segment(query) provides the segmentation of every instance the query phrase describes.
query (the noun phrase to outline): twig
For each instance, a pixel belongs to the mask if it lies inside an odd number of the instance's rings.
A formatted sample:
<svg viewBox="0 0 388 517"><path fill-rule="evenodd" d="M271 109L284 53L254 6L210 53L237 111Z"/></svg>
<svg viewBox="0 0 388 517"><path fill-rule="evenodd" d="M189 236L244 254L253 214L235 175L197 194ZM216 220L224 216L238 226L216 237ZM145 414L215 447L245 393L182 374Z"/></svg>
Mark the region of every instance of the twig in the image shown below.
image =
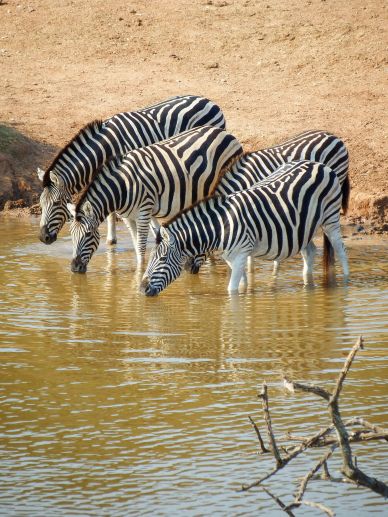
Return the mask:
<svg viewBox="0 0 388 517"><path fill-rule="evenodd" d="M357 443L370 441L377 440L388 440L388 430L381 432L375 433L371 431L363 429L365 430L353 431L348 435L349 443ZM313 444L311 447L316 447L316 448L329 446L334 444L338 444L338 440L336 437L328 436ZM297 440L303 443L306 441L306 438L293 436L288 439ZM282 448L287 454L294 449L296 445L290 445L292 446Z"/></svg>
<svg viewBox="0 0 388 517"><path fill-rule="evenodd" d="M281 467L283 464L283 459L282 459L278 448L276 442L274 434L272 429L272 425L269 410L268 398L267 387L266 383L264 381L261 392L259 392L258 397L261 398L262 402L264 416L267 426L267 430L269 439L270 447L275 459L277 467Z"/></svg>
<svg viewBox="0 0 388 517"><path fill-rule="evenodd" d="M364 349L363 338L360 336L350 352L339 375L333 394L332 394L330 402L338 401L339 396L342 389L343 383L349 370L354 358L359 349Z"/></svg>
<svg viewBox="0 0 388 517"><path fill-rule="evenodd" d="M355 356L358 351L364 348L362 336L360 337L352 348L346 359L338 378L333 392L329 398L329 403L328 407L332 422L335 428L341 452L343 462L341 472L352 481L358 484L365 486L387 498L388 496L388 486L375 478L371 478L355 466L353 462L349 436L345 425L341 417L338 403L343 384ZM284 384L286 388L292 390L299 389L303 391L312 392L328 401L326 390L312 385L305 385L300 383L296 383L286 379Z"/></svg>
<svg viewBox="0 0 388 517"><path fill-rule="evenodd" d="M333 446L316 464L306 475L302 480L297 493L295 496L295 503L301 502L307 487L307 485L310 480L319 470L327 461L333 453L336 447L337 446Z"/></svg>
<svg viewBox="0 0 388 517"><path fill-rule="evenodd" d="M284 375L283 380L284 387L289 391L293 393L297 390L305 391L306 392L310 392L322 397L329 401L331 394L325 389L320 387L313 384L304 384L292 381L285 376Z"/></svg>
<svg viewBox="0 0 388 517"><path fill-rule="evenodd" d="M326 434L331 431L333 426L330 426L318 432L310 438L303 443L296 447L293 452L286 456L283 460L283 464L274 468L274 469L258 480L248 485L243 485L240 491L246 491L254 487L259 486L262 482L271 477L286 465L294 458L308 448L314 443L320 439Z"/></svg>
<svg viewBox="0 0 388 517"><path fill-rule="evenodd" d="M256 424L250 416L248 416L249 419L256 433L257 437L259 441L261 453L268 453L271 451L266 448L260 432Z"/></svg>
<svg viewBox="0 0 388 517"><path fill-rule="evenodd" d="M295 517L295 515L279 498L272 493L263 485L261 485L261 488L278 504L282 509L284 511L289 515L292 517Z"/></svg>
<svg viewBox="0 0 388 517"><path fill-rule="evenodd" d="M325 513L330 517L334 517L335 515L333 511L329 508L320 503L313 502L304 500L300 502L301 506L302 504L308 506L319 509Z"/></svg>
<svg viewBox="0 0 388 517"><path fill-rule="evenodd" d="M329 473L327 462L326 460L323 464L323 473L321 474L321 478L325 480L330 480L331 478L330 471Z"/></svg>
<svg viewBox="0 0 388 517"><path fill-rule="evenodd" d="M357 425L355 424L361 425L371 430L376 433L388 433L388 429L386 429L380 426L371 423L363 418L359 417L355 417L346 422L345 425Z"/></svg>

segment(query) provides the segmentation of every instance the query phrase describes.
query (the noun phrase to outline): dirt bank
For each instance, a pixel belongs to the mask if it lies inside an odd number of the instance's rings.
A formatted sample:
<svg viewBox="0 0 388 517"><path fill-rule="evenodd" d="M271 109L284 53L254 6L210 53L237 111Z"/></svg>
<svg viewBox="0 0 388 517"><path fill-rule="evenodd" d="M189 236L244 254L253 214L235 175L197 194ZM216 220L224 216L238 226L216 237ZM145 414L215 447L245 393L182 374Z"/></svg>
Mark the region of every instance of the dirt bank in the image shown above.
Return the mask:
<svg viewBox="0 0 388 517"><path fill-rule="evenodd" d="M226 0L160 0L156 2L104 0L89 2L34 0L16 2L9 0L0 5L2 28L0 39L1 76L0 121L8 129L0 128L0 179L1 207L5 200L23 198L28 205L35 203L39 187L35 178L35 167L47 165L57 149L61 147L86 123L96 118L105 118L117 112L139 108L176 94L192 93L208 96L223 108L230 130L250 149L270 146L305 129L318 128L330 130L344 139L350 151L352 192L350 215L358 221L371 220L374 229L387 230L388 183L387 166L385 81L387 8L383 0L339 2L332 0L290 1ZM9 151L8 138L9 127L21 133L22 148Z"/></svg>

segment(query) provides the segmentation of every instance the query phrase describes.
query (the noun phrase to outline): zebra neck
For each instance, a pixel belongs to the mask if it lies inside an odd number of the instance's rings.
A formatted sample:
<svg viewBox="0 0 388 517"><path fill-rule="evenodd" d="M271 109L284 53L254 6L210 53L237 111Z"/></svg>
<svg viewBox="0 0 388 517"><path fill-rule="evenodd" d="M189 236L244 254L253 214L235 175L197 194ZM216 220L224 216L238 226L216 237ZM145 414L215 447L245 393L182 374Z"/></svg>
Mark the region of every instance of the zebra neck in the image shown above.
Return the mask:
<svg viewBox="0 0 388 517"><path fill-rule="evenodd" d="M220 198L214 197L208 200L200 202L181 214L171 225L169 229L178 241L184 255L193 256L214 251L221 248L222 242L221 236L222 234L221 228L222 222L218 209Z"/></svg>
<svg viewBox="0 0 388 517"><path fill-rule="evenodd" d="M85 192L84 198L90 201L93 207L93 211L100 224L107 218L109 214L120 211L120 202L126 197L121 194L125 191L125 185L122 179L119 175L114 175L108 166L104 166L90 184Z"/></svg>
<svg viewBox="0 0 388 517"><path fill-rule="evenodd" d="M274 149L270 148L245 154L225 173L216 189L216 194L226 195L230 195L237 191L249 188L256 183L266 178L276 170L284 161L280 153L276 153Z"/></svg>
<svg viewBox="0 0 388 517"><path fill-rule="evenodd" d="M63 180L67 189L72 194L76 194L89 185L93 178L98 172L101 166L111 159L115 154L114 149L109 143L107 139L103 137L103 129L89 129L80 133L59 155L55 164L55 171Z"/></svg>

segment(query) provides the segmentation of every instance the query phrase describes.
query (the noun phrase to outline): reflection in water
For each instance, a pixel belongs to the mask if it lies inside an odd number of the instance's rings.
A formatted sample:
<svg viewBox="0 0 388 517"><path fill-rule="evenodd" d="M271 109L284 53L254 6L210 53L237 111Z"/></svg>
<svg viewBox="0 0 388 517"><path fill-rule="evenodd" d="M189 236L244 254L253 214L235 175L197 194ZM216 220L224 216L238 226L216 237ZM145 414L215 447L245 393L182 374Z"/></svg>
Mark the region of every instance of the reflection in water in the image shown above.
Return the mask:
<svg viewBox="0 0 388 517"><path fill-rule="evenodd" d="M36 241L37 222L3 221L0 254L0 275L3 288L0 300L0 394L2 405L0 421L0 506L2 515L97 515L156 515L260 514L277 515L271 502L264 493L240 494L235 489L270 468L270 460L255 457L256 443L247 418L250 413L260 423L261 414L255 390L265 379L269 385L274 424L279 435L288 430L304 432L311 426L326 425L327 417L320 401L304 396L291 397L282 392L279 381L282 372L300 380L324 383L330 387L347 352L361 332L368 348L358 356L347 381L343 402L343 415L360 414L379 424L386 423L387 334L386 243L348 246L352 269L351 284L330 289L322 288L318 263L315 289L303 289L301 278L301 262L299 257L286 263L275 282L271 276L272 264L256 261L252 286L245 295L229 296L223 291L229 273L223 263L207 264L198 276L184 275L159 297L149 299L137 293L141 272L136 272L135 255L127 250L125 229L119 241L122 247L97 253L86 276L70 273L71 240L64 238L48 248ZM325 502L339 514L365 515L365 511L381 513L383 501L366 491L316 482L309 491L309 498ZM387 477L386 462L382 461L381 446L369 445L356 449L364 470L382 478ZM293 494L290 473L286 471L271 486L281 497ZM296 475L306 473L302 462ZM346 496L346 512L342 505L341 495Z"/></svg>

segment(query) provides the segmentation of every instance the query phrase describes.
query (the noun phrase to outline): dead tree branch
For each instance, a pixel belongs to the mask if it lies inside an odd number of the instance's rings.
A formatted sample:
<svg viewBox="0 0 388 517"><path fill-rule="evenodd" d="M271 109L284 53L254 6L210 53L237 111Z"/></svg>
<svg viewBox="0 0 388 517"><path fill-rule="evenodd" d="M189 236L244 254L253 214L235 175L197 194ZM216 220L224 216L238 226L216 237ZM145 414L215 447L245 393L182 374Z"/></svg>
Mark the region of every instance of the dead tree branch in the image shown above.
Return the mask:
<svg viewBox="0 0 388 517"><path fill-rule="evenodd" d="M360 337L352 348L346 359L332 392L314 384L303 384L284 377L284 386L289 392L301 391L315 394L328 402L328 409L332 424L308 438L297 437L288 434L287 439L302 441L299 445L288 447L280 447L286 452L285 456L281 457L273 431L269 410L267 386L264 382L260 395L271 450L277 465L268 473L252 483L242 486L242 491L246 491L254 487L261 486L277 503L286 513L291 514L289 512L303 504L317 508L329 515L334 515L330 509L319 503L303 500L309 482L319 470L323 469L322 479L333 479L329 473L327 463L335 450L339 447L342 458L341 472L346 478L342 480L364 486L387 498L388 494L388 487L385 483L367 475L358 468L357 463L352 456L351 443L374 440L388 440L388 429L372 424L366 420L358 417L343 421L339 409L339 400L346 377L358 351L364 348L363 339ZM287 506L266 488L262 486L263 481L267 480L285 466L294 458L310 447L330 446L329 450L304 477L301 482L293 503ZM261 438L260 432L253 420L249 418L258 435L262 453L267 451ZM363 429L354 431L348 430L349 426L360 425ZM335 430L336 437L330 435Z"/></svg>
<svg viewBox="0 0 388 517"><path fill-rule="evenodd" d="M250 416L248 417L256 433L257 437L259 441L260 447L260 452L263 453L269 453L270 451L266 448L263 440L261 436L260 430L258 428L256 424Z"/></svg>
<svg viewBox="0 0 388 517"><path fill-rule="evenodd" d="M261 392L259 392L258 396L262 401L263 411L265 420L267 427L267 431L271 450L274 456L276 463L277 467L281 467L283 464L283 459L282 459L278 448L276 442L274 434L272 429L272 425L269 411L268 396L267 387L266 383L263 383Z"/></svg>

